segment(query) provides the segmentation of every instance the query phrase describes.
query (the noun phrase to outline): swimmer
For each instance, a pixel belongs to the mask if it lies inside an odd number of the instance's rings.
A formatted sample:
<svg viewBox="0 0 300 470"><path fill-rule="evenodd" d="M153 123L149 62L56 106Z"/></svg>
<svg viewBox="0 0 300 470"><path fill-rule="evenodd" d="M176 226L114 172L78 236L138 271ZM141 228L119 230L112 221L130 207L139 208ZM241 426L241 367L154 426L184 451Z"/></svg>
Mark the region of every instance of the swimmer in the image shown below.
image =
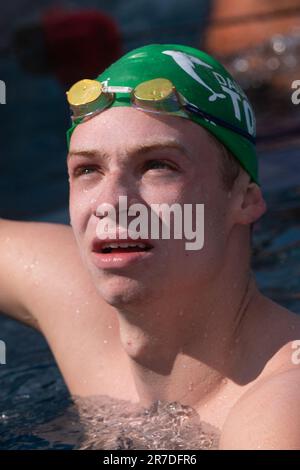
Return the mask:
<svg viewBox="0 0 300 470"><path fill-rule="evenodd" d="M220 449L300 449L300 367L292 360L294 341L300 339L300 318L261 294L251 271L251 225L264 214L266 207L259 181L255 148L255 117L247 97L223 67L207 54L187 46L154 44L131 51L113 64L95 80L87 79L72 86L67 96L71 108L73 124L68 133L69 150L67 160L70 184L70 226L0 220L0 309L8 315L39 330L48 341L71 394L82 396L104 395L148 406L156 400L175 401L193 407L203 421L220 430ZM148 208L153 204L204 204L204 244L200 250L187 251L184 239L143 239L140 247L128 247L133 240L118 240L119 248L97 237L97 227L107 216L97 210L103 202L118 210L120 196L126 196L129 204L140 203Z"/></svg>

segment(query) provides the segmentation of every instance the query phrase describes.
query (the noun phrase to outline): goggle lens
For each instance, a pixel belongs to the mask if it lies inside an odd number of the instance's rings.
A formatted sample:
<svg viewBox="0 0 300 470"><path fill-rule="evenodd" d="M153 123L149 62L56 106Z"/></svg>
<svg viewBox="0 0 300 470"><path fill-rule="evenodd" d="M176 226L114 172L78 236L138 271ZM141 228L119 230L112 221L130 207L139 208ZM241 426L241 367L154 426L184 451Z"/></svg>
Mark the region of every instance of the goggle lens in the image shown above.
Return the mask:
<svg viewBox="0 0 300 470"><path fill-rule="evenodd" d="M83 79L73 85L67 93L67 99L70 105L72 112L72 118L73 120L85 117L109 106L115 96L111 93L104 92L104 88L102 84L95 80Z"/></svg>
<svg viewBox="0 0 300 470"><path fill-rule="evenodd" d="M170 97L173 92L174 87L172 83L167 79L161 78L156 79L152 80L139 84L134 90L134 96L137 100L142 101L153 101L155 102L164 100Z"/></svg>
<svg viewBox="0 0 300 470"><path fill-rule="evenodd" d="M102 91L102 84L95 80L83 79L73 85L67 93L67 97L68 101L71 106L79 106L87 104L92 102L97 99L101 95Z"/></svg>

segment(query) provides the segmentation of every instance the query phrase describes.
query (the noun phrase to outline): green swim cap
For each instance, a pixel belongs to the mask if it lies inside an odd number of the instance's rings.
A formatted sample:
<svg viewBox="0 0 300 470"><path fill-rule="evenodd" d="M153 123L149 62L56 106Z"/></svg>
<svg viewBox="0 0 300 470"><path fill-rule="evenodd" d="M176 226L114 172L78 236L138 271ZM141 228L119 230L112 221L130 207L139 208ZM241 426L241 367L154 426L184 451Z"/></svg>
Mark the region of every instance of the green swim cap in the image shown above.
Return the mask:
<svg viewBox="0 0 300 470"><path fill-rule="evenodd" d="M258 183L258 166L255 145L255 138L256 128L254 112L245 93L221 64L203 51L187 46L175 44L152 44L134 50L126 54L99 75L96 80L109 86L135 87L142 82L158 78L164 78L169 79L184 98L205 112L222 121L226 121L235 131L191 112L188 113L190 120L202 126L214 135L238 160L254 181ZM132 106L129 95L116 92L116 98L110 106ZM82 119L77 119L67 133L68 145L70 140L72 132Z"/></svg>

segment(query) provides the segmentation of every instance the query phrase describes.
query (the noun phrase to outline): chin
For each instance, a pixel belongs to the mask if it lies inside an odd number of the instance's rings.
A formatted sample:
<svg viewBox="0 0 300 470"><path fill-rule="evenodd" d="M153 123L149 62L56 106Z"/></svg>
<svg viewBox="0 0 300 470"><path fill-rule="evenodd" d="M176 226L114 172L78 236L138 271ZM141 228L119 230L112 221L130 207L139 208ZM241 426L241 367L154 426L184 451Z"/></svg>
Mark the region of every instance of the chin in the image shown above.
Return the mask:
<svg viewBox="0 0 300 470"><path fill-rule="evenodd" d="M144 302L145 298L149 299L150 292L146 285L139 280L119 275L111 274L100 275L100 277L98 272L98 276L94 278L94 282L98 291L101 296L107 303L116 308L124 308L127 306Z"/></svg>

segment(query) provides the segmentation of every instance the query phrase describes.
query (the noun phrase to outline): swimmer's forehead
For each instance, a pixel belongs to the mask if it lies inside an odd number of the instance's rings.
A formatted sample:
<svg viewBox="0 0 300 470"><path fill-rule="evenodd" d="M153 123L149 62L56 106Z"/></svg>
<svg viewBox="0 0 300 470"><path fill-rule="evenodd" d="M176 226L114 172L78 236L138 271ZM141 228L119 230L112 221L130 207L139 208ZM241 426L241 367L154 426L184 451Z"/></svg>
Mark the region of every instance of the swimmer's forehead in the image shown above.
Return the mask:
<svg viewBox="0 0 300 470"><path fill-rule="evenodd" d="M127 155L130 156L145 154L152 152L155 152L171 150L179 152L186 158L191 159L190 151L179 139L173 138L162 138L146 139L145 141L134 144L128 145L122 148L122 152ZM71 147L67 157L68 161L73 157L85 157L89 158L94 157L99 157L109 159L111 155L103 148L84 146L74 144Z"/></svg>

